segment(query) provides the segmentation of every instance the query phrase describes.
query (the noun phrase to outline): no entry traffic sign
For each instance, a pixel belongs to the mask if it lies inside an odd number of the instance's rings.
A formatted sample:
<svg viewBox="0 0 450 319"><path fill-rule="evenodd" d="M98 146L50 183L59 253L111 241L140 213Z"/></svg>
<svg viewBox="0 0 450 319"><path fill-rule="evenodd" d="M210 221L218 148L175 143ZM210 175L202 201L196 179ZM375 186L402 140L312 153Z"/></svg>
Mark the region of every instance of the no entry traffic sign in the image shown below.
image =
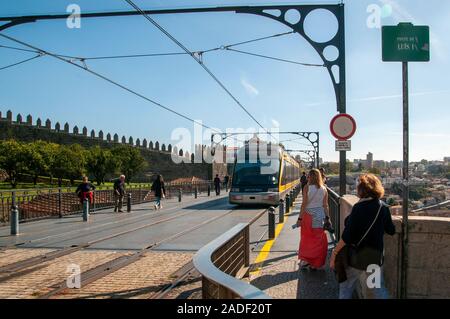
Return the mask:
<svg viewBox="0 0 450 319"><path fill-rule="evenodd" d="M333 118L330 123L330 129L331 133L336 139L341 140L346 140L352 137L356 130L356 123L354 119L350 115L343 113L344 114L339 114L334 117Z"/></svg>

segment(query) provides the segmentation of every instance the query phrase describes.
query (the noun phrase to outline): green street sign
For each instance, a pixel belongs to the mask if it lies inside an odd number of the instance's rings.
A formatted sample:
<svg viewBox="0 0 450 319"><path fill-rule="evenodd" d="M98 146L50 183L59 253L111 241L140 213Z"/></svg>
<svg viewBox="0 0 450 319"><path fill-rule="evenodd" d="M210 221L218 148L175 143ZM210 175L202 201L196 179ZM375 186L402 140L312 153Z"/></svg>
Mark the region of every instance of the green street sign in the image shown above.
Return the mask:
<svg viewBox="0 0 450 319"><path fill-rule="evenodd" d="M389 62L426 62L430 61L429 26L415 26L410 23L400 23L396 26L382 26L382 61Z"/></svg>

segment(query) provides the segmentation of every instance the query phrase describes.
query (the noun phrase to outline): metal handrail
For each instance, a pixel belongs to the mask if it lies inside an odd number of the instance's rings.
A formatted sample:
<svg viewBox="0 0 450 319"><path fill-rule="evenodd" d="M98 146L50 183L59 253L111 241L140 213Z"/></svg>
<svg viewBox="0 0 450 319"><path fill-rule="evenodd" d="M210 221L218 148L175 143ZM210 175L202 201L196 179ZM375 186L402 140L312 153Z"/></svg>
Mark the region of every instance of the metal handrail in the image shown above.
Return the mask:
<svg viewBox="0 0 450 319"><path fill-rule="evenodd" d="M201 275L209 281L214 283L223 289L230 291L233 294L243 299L270 299L272 298L259 289L236 278L220 270L213 264L212 259L213 254L242 232L248 231L250 224L248 223L240 223L206 245L197 252L193 259L194 266Z"/></svg>
<svg viewBox="0 0 450 319"><path fill-rule="evenodd" d="M340 238L340 202L341 196L334 191L328 187L327 186L328 196L328 201L330 216L335 232L336 239L339 240Z"/></svg>

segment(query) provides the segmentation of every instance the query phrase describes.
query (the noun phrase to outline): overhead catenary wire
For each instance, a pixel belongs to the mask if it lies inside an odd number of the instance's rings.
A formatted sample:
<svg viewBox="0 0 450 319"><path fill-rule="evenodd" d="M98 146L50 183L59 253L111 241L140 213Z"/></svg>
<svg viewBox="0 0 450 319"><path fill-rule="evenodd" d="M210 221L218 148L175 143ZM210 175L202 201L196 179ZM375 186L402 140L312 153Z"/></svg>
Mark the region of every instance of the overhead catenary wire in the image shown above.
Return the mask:
<svg viewBox="0 0 450 319"><path fill-rule="evenodd" d="M21 64L31 61L42 56L42 54L37 54L37 55L30 58L25 59L18 62L13 63L2 67L0 67L0 70L4 70Z"/></svg>
<svg viewBox="0 0 450 319"><path fill-rule="evenodd" d="M238 50L230 48L226 48L226 50L233 52L263 58L277 61L282 62L312 67L325 67L325 64L317 64L307 63L290 60L274 57L255 53L241 50Z"/></svg>
<svg viewBox="0 0 450 319"><path fill-rule="evenodd" d="M180 42L161 26L153 19L141 9L131 0L124 0L137 11L152 24L170 39L193 58L211 77L231 98L255 123L267 132L273 137L273 135L252 115L242 104L227 88L202 61L201 56L198 56L192 52Z"/></svg>
<svg viewBox="0 0 450 319"><path fill-rule="evenodd" d="M160 103L143 95L128 87L97 72L78 64L74 62L69 59L62 57L50 52L20 40L4 34L0 33L0 37L7 39L21 45L39 52L39 57L44 55L49 56L69 64L85 71L132 94L163 109L184 119L208 129L217 133L223 133L213 128L207 125L195 120L190 117L172 109L171 108ZM235 138L233 138L237 141L242 142L246 142ZM33 58L37 58L37 56Z"/></svg>

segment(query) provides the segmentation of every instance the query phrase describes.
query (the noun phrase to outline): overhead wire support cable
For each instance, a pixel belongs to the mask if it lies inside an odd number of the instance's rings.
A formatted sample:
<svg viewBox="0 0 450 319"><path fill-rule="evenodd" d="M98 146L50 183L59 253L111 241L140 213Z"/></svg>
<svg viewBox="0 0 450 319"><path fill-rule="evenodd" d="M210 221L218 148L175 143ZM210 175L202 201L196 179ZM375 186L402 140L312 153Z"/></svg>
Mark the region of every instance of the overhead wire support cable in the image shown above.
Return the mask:
<svg viewBox="0 0 450 319"><path fill-rule="evenodd" d="M36 56L20 61L3 67L0 67L0 70L4 70L21 64L31 61L44 55L40 54L37 54Z"/></svg>
<svg viewBox="0 0 450 319"><path fill-rule="evenodd" d="M311 67L325 67L325 64L316 64L299 62L280 58L264 55L250 52L246 51L238 50L230 48L226 48L226 50L234 52L252 56L268 59L282 62L294 64Z"/></svg>
<svg viewBox="0 0 450 319"><path fill-rule="evenodd" d="M83 65L78 64L73 61L32 45L27 43L4 34L0 33L0 37L2 37L16 43L33 50L40 54L30 59L32 59L46 55L72 65L87 72L124 90L159 107L180 117L193 123L201 126L217 133L223 133L205 124L199 122L193 119L188 116L174 110L131 89L122 84L88 68L85 64ZM233 139L239 142L246 142L235 138ZM75 59L81 61L83 59ZM20 62L24 64L24 61Z"/></svg>
<svg viewBox="0 0 450 319"><path fill-rule="evenodd" d="M194 52L192 52L187 48L167 31L161 26L153 19L141 9L131 0L124 0L137 11L152 24L170 39L192 57L214 80L218 84L235 102L248 116L264 130L268 133L273 137L273 135L252 115L239 101L225 86L212 72Z"/></svg>
<svg viewBox="0 0 450 319"><path fill-rule="evenodd" d="M55 58L62 61L70 64L86 71L104 80L145 100L176 115L194 123L197 123L205 128L212 129L212 128L206 125L199 123L195 120L166 106L147 97L103 75L90 69L76 63L72 61L47 51L36 47L32 45L11 37L4 34L0 33L0 36L29 48L31 48L39 52L43 55L47 55ZM39 56L33 57L35 58Z"/></svg>

